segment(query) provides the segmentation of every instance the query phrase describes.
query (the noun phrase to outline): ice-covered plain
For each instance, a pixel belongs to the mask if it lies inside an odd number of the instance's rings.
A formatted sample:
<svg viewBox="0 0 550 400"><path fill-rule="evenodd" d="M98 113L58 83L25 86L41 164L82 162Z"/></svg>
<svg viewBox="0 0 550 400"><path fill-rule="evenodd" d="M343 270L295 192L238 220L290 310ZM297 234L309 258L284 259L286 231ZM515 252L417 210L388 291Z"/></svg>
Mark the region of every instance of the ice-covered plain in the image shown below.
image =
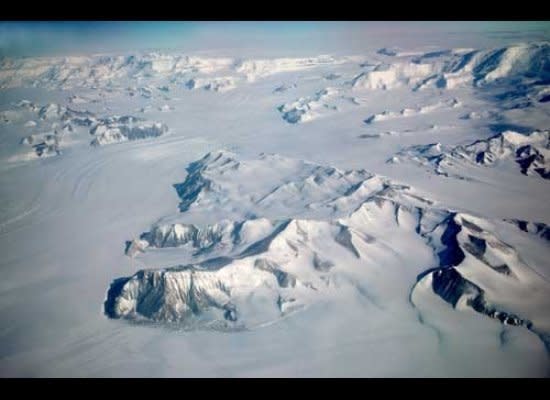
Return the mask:
<svg viewBox="0 0 550 400"><path fill-rule="evenodd" d="M160 50L38 56L6 56L0 59L0 215L1 317L0 376L133 376L221 376L546 377L550 376L550 38L547 34L450 33L443 30L398 41L377 25L380 31L366 29L364 46L339 41L338 48L291 50L243 49Z"/></svg>

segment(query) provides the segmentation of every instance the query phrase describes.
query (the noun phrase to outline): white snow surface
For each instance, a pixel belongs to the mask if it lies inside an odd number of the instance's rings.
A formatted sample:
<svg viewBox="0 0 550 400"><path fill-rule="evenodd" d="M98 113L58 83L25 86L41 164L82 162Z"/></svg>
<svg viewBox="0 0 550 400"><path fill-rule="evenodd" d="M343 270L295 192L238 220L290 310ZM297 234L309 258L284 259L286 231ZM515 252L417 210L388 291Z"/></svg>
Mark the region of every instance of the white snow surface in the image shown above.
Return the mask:
<svg viewBox="0 0 550 400"><path fill-rule="evenodd" d="M550 369L549 123L550 42L537 40L479 49L464 45L428 49L424 44L399 49L386 45L381 36L379 49L358 54L268 58L258 49L256 57L233 57L210 51L195 54L150 52L57 57L3 58L0 62L0 252L2 256L0 376L159 377L217 376L548 377Z"/></svg>

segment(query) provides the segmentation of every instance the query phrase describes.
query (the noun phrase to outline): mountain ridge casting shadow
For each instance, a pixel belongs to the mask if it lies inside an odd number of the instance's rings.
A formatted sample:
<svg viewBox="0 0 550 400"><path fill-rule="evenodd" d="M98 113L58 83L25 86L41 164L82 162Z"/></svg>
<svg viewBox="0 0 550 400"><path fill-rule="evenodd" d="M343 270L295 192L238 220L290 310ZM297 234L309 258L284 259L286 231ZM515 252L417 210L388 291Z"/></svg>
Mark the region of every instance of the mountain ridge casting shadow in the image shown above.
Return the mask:
<svg viewBox="0 0 550 400"><path fill-rule="evenodd" d="M131 278L129 277L122 277L116 279L112 281L108 291L107 296L104 302L104 313L107 317L112 318L117 318L114 313L115 301L120 294L124 286Z"/></svg>

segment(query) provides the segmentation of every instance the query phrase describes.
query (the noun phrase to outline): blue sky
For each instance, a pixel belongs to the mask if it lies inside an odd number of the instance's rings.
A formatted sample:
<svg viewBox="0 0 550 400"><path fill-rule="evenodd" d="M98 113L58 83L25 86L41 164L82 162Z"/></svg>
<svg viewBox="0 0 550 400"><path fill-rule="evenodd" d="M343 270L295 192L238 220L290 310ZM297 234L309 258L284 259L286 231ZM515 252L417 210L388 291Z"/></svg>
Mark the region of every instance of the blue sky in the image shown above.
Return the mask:
<svg viewBox="0 0 550 400"><path fill-rule="evenodd" d="M235 49L260 48L294 51L305 48L315 51L335 51L343 44L361 49L372 42L379 41L381 32L393 43L408 39L412 35L424 35L427 41L434 32L441 34L463 33L467 35L522 34L537 32L549 39L550 26L548 22L385 22L192 22L116 22L112 21L92 22L0 22L0 55L35 55L84 54L96 52L136 51L153 49L191 51L211 49L230 52Z"/></svg>

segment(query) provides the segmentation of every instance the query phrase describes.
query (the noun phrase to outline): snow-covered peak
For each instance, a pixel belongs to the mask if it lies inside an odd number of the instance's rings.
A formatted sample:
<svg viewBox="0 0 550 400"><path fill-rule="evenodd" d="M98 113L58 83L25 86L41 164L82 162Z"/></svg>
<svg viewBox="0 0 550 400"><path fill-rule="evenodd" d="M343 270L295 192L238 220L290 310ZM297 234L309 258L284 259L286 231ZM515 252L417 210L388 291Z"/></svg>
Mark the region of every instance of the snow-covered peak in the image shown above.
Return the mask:
<svg viewBox="0 0 550 400"><path fill-rule="evenodd" d="M467 145L443 146L436 144L412 146L400 152L388 161L394 163L403 160L408 160L425 165L432 165L438 173L447 174L449 170L455 171L451 175L461 174L460 170L455 170L463 163L487 166L505 166L511 162L516 164L522 174L548 179L550 172L549 158L550 140L550 131L535 131L529 134L523 134L512 131L506 131L489 138L476 141Z"/></svg>
<svg viewBox="0 0 550 400"><path fill-rule="evenodd" d="M357 206L360 201L385 187L386 178L378 177L364 170L343 170L285 157L277 154L263 154L253 159L240 159L233 153L222 150L209 153L201 159L193 163L187 168L188 174L184 182L174 185L181 200L180 210L204 215L221 207L228 207L228 212L231 218L242 218L248 215L268 215L274 217L285 217L305 215L326 215L345 212Z"/></svg>

